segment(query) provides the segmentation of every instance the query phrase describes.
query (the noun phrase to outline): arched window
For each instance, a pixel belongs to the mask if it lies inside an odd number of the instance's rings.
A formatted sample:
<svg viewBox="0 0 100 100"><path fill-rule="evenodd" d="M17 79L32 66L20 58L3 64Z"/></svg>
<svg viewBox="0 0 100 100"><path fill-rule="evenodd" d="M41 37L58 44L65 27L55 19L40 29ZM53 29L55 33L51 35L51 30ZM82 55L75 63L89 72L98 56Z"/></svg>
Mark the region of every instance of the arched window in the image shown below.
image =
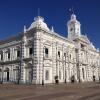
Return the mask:
<svg viewBox="0 0 100 100"><path fill-rule="evenodd" d="M45 57L48 58L48 52L49 52L48 48L45 48Z"/></svg>
<svg viewBox="0 0 100 100"><path fill-rule="evenodd" d="M9 60L10 58L10 50L9 48L6 52L8 57Z"/></svg>
<svg viewBox="0 0 100 100"><path fill-rule="evenodd" d="M8 53L8 59L10 59L10 50Z"/></svg>
<svg viewBox="0 0 100 100"><path fill-rule="evenodd" d="M58 55L60 59L60 51L58 51Z"/></svg>
<svg viewBox="0 0 100 100"><path fill-rule="evenodd" d="M16 55L18 59L20 56L21 52L20 51L21 47L20 46L16 46L15 50L17 55Z"/></svg>
<svg viewBox="0 0 100 100"><path fill-rule="evenodd" d="M50 71L46 70L45 75L45 79L48 80L49 80L49 72Z"/></svg>
<svg viewBox="0 0 100 100"><path fill-rule="evenodd" d="M64 53L64 59L66 59L66 53Z"/></svg>
<svg viewBox="0 0 100 100"><path fill-rule="evenodd" d="M17 50L17 57L20 57L20 50Z"/></svg>
<svg viewBox="0 0 100 100"><path fill-rule="evenodd" d="M32 55L33 53L33 48L31 46L29 49L29 55Z"/></svg>

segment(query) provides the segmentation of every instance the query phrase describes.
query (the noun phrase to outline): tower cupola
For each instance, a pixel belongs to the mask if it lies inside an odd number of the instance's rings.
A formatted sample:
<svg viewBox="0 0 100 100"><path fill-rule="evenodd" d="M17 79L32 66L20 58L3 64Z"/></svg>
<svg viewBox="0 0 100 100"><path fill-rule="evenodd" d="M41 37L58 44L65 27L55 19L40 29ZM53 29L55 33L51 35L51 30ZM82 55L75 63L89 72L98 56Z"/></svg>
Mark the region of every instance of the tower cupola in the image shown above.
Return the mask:
<svg viewBox="0 0 100 100"><path fill-rule="evenodd" d="M73 13L71 16L71 17L67 24L68 32L68 38L73 40L74 39L77 37L79 37L81 34L81 27L80 29L81 25L79 21L78 21L75 14Z"/></svg>

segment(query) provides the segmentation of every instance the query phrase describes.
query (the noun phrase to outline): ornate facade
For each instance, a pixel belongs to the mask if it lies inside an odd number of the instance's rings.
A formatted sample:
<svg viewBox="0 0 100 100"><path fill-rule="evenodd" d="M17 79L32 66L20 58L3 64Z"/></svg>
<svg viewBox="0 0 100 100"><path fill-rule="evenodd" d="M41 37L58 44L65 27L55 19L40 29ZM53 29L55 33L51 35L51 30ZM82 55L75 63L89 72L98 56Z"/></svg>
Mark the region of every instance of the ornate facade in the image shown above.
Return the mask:
<svg viewBox="0 0 100 100"><path fill-rule="evenodd" d="M100 72L100 53L98 49L96 49L86 36L81 34L81 26L80 22L76 19L76 15L72 14L70 19L67 24L68 30L68 38L60 36L59 34L55 32L53 28L49 29L43 18L40 16L36 16L38 17L34 18L34 22L31 24L29 28L24 27L24 32L18 34L5 40L0 41L0 82L3 83L10 82L14 83L39 84L43 84L59 82L59 83L64 82L82 82L93 81L97 81L99 80Z"/></svg>

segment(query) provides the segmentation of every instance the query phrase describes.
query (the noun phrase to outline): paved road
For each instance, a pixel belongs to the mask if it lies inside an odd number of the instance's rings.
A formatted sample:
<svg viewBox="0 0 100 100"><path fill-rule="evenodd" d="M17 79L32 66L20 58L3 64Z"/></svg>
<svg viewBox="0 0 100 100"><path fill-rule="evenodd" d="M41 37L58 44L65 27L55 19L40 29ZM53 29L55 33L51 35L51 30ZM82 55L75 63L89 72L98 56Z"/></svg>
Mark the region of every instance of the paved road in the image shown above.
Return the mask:
<svg viewBox="0 0 100 100"><path fill-rule="evenodd" d="M51 85L46 85L42 86L38 85L19 85L9 84L5 84L1 85L0 83L0 100L100 100L100 84L98 83L78 83L70 84L66 83L68 84Z"/></svg>

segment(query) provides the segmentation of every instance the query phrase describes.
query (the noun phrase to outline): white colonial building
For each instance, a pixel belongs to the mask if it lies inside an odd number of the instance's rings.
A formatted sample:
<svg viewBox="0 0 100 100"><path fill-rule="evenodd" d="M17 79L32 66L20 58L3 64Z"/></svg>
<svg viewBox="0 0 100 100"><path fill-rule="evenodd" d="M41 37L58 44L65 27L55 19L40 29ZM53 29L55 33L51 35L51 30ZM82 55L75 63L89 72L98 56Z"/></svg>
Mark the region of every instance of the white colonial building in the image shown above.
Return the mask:
<svg viewBox="0 0 100 100"><path fill-rule="evenodd" d="M65 82L83 82L94 81L98 81L100 76L100 53L98 49L96 49L86 36L81 34L81 26L80 22L76 19L76 15L72 14L70 19L67 24L68 30L68 37L69 38L60 36L59 34L55 32L53 28L51 29L50 30L42 17L38 16L34 18L34 22L31 24L29 28L24 27L24 32L20 33L17 35L9 38L5 40L0 41L0 79L1 83L11 82L14 83L21 83L42 84L53 83L60 82L58 83Z"/></svg>

